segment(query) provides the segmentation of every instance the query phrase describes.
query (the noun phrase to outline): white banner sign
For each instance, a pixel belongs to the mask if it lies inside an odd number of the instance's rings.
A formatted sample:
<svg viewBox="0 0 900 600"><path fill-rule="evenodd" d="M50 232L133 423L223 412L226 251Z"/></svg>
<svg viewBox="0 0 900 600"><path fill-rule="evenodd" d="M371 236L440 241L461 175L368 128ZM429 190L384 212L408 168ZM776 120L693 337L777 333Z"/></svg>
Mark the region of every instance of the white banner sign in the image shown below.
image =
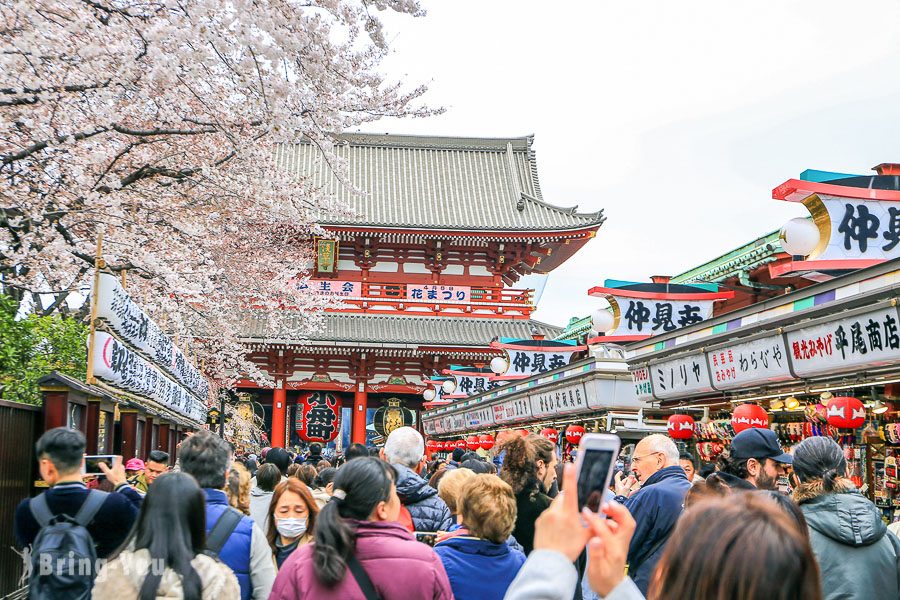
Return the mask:
<svg viewBox="0 0 900 600"><path fill-rule="evenodd" d="M532 417L530 407L530 403L526 397L522 397L514 400L507 400L499 404L493 406L495 424L501 424L526 420Z"/></svg>
<svg viewBox="0 0 900 600"><path fill-rule="evenodd" d="M876 366L900 362L900 328L898 324L898 313L896 307L888 307L883 309L811 327L803 328L786 333L788 348L796 375L802 377L856 369L863 366Z"/></svg>
<svg viewBox="0 0 900 600"><path fill-rule="evenodd" d="M489 379L489 375L486 374L482 376L470 375L453 375L456 383L456 388L453 392L453 395L463 394L467 396L482 393L500 385L500 382L493 382Z"/></svg>
<svg viewBox="0 0 900 600"><path fill-rule="evenodd" d="M471 288L464 286L440 285L423 285L407 284L406 288L407 294L407 300L422 301L449 302L469 302L471 299Z"/></svg>
<svg viewBox="0 0 900 600"><path fill-rule="evenodd" d="M107 332L97 331L95 335L94 352L94 376L113 386L149 398L178 413L194 420L202 422L206 422L206 408L204 404L180 385L171 379L155 366L125 346Z"/></svg>
<svg viewBox="0 0 900 600"><path fill-rule="evenodd" d="M713 300L684 301L680 300L652 300L613 296L618 312L618 323L615 329L606 334L610 336L655 335L676 330L708 319L712 316Z"/></svg>
<svg viewBox="0 0 900 600"><path fill-rule="evenodd" d="M587 400L583 385L579 383L547 391L529 395L529 399L532 416L536 418L555 415L561 415L588 410Z"/></svg>
<svg viewBox="0 0 900 600"><path fill-rule="evenodd" d="M654 394L659 399L677 398L693 394L713 391L710 380L710 374L704 355L696 355L663 362L650 367Z"/></svg>
<svg viewBox="0 0 900 600"><path fill-rule="evenodd" d="M585 383L588 408L594 410L607 410L611 409L628 410L633 410L641 407L641 402L635 394L635 386L626 380L616 379L604 379L600 378Z"/></svg>
<svg viewBox="0 0 900 600"><path fill-rule="evenodd" d="M103 320L125 341L142 352L156 364L173 376L182 385L205 402L209 394L209 384L205 377L190 363L182 352L174 344L170 337L164 333L132 299L122 287L116 277L107 273L100 273L97 302L97 317Z"/></svg>
<svg viewBox="0 0 900 600"><path fill-rule="evenodd" d="M346 297L357 298L362 296L362 282L357 282L340 280L324 279L313 279L305 280L301 279L292 281L298 290L305 290L315 295L333 297Z"/></svg>
<svg viewBox="0 0 900 600"><path fill-rule="evenodd" d="M777 382L791 379L786 349L781 336L776 335L730 346L706 353L711 372L712 382L716 389L727 390L765 382Z"/></svg>
<svg viewBox="0 0 900 600"><path fill-rule="evenodd" d="M482 407L465 413L465 421L468 428L475 428L493 425L494 423L494 413L492 407Z"/></svg>
<svg viewBox="0 0 900 600"><path fill-rule="evenodd" d="M508 368L504 376L526 377L542 373L568 365L573 352L560 351L556 352L542 352L522 350L507 349Z"/></svg>
<svg viewBox="0 0 900 600"><path fill-rule="evenodd" d="M871 201L819 195L831 220L831 235L826 248L815 260L853 259L880 259L889 260L900 256L900 202L886 201Z"/></svg>

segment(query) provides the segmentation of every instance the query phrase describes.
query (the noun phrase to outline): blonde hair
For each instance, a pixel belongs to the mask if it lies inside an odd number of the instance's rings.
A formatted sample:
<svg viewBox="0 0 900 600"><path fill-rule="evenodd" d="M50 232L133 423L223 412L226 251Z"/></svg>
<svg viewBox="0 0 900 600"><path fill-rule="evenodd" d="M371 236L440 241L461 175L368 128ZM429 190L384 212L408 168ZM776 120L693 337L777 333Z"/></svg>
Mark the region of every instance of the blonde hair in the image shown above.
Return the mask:
<svg viewBox="0 0 900 600"><path fill-rule="evenodd" d="M458 468L445 471L439 482L437 487L439 496L447 505L453 515L458 514L458 506L461 490L465 483L472 479L475 475L474 471L466 468Z"/></svg>
<svg viewBox="0 0 900 600"><path fill-rule="evenodd" d="M512 487L494 474L479 474L467 480L460 491L458 506L464 525L472 535L489 540L495 543L503 543L508 539L514 528L517 516L517 506Z"/></svg>
<svg viewBox="0 0 900 600"><path fill-rule="evenodd" d="M251 476L248 470L241 463L235 462L231 467L225 491L230 505L246 515L250 515L250 504Z"/></svg>

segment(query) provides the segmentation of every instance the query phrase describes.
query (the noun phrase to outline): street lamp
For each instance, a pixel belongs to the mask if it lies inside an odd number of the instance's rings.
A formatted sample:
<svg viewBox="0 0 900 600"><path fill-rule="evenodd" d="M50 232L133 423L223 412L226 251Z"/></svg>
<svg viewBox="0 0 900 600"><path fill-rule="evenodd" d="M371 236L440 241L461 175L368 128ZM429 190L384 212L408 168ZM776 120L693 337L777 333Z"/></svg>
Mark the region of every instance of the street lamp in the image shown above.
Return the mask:
<svg viewBox="0 0 900 600"><path fill-rule="evenodd" d="M615 319L613 315L609 310L603 309L599 309L592 314L591 319L592 328L600 333L606 333L615 327Z"/></svg>
<svg viewBox="0 0 900 600"><path fill-rule="evenodd" d="M452 394L456 388L456 384L454 380L450 379L444 381L441 385L442 390L446 394Z"/></svg>
<svg viewBox="0 0 900 600"><path fill-rule="evenodd" d="M491 371L497 375L503 375L507 370L509 365L505 357L501 356L497 356L491 359L490 366Z"/></svg>
<svg viewBox="0 0 900 600"><path fill-rule="evenodd" d="M821 237L819 229L813 222L806 218L799 217L792 219L785 224L780 231L779 238L781 245L785 252L794 256L808 256L815 250L819 243Z"/></svg>
<svg viewBox="0 0 900 600"><path fill-rule="evenodd" d="M428 387L430 388L425 389L423 393L423 397L426 402L430 402L435 399L436 395L436 391L432 388Z"/></svg>

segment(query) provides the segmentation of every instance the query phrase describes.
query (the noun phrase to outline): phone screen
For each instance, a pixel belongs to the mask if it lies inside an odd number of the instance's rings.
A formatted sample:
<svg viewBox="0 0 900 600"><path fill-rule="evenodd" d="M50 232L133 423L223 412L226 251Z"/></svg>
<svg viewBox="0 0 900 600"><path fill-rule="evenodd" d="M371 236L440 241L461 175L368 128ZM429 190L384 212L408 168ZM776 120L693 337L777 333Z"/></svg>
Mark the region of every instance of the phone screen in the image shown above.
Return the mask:
<svg viewBox="0 0 900 600"><path fill-rule="evenodd" d="M118 457L114 455L90 455L85 457L85 461L84 474L91 475L103 474L99 466L101 462L106 463L107 466L111 468L114 466L114 462Z"/></svg>
<svg viewBox="0 0 900 600"><path fill-rule="evenodd" d="M577 482L579 509L586 507L592 511L597 512L606 494L612 467L616 458L616 453L612 450L588 449L582 451L581 464Z"/></svg>

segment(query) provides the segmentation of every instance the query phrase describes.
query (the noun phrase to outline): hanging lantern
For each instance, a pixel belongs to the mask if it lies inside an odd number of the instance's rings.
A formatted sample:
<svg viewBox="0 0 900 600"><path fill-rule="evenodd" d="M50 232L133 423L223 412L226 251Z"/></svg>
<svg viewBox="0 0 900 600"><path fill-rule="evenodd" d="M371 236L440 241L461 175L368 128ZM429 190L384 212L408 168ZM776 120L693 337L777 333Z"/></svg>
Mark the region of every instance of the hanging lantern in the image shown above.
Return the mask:
<svg viewBox="0 0 900 600"><path fill-rule="evenodd" d="M508 370L509 364L504 356L495 356L490 363L490 367L491 371L498 375L502 375Z"/></svg>
<svg viewBox="0 0 900 600"><path fill-rule="evenodd" d="M461 449L465 450L467 445L465 439L460 439L455 442L455 448Z"/></svg>
<svg viewBox="0 0 900 600"><path fill-rule="evenodd" d="M779 236L782 248L786 253L796 256L808 256L816 249L820 241L821 235L820 231L814 222L805 218L800 217L792 219L785 224L780 231Z"/></svg>
<svg viewBox="0 0 900 600"><path fill-rule="evenodd" d="M489 434L481 434L479 437L479 441L480 447L484 450L490 450L494 445L494 438Z"/></svg>
<svg viewBox="0 0 900 600"><path fill-rule="evenodd" d="M828 402L827 411L827 422L834 427L844 429L855 429L861 427L865 422L865 407L860 399L853 397L835 397Z"/></svg>
<svg viewBox="0 0 900 600"><path fill-rule="evenodd" d="M478 450L480 447L480 441L478 436L473 434L466 438L466 447L470 450Z"/></svg>
<svg viewBox="0 0 900 600"><path fill-rule="evenodd" d="M591 324L594 330L600 333L607 333L615 327L615 317L608 309L600 309L591 314Z"/></svg>
<svg viewBox="0 0 900 600"><path fill-rule="evenodd" d="M441 385L442 389L445 394L452 394L456 388L456 384L455 380L451 379L446 379Z"/></svg>
<svg viewBox="0 0 900 600"><path fill-rule="evenodd" d="M410 409L403 406L403 401L398 398L390 398L385 401L383 406L378 409L373 416L373 425L377 433L381 436L387 438L390 434L394 430L404 426L412 426L414 422L414 413Z"/></svg>
<svg viewBox="0 0 900 600"><path fill-rule="evenodd" d="M439 444L436 440L430 439L426 443L426 449L428 453L433 453L439 451Z"/></svg>
<svg viewBox="0 0 900 600"><path fill-rule="evenodd" d="M425 389L422 394L423 398L426 402L430 402L435 399L436 395L435 389L428 387L430 388Z"/></svg>
<svg viewBox="0 0 900 600"><path fill-rule="evenodd" d="M693 436L694 430L694 420L690 415L682 414L675 414L668 417L667 427L668 433L671 438L680 440L689 439Z"/></svg>
<svg viewBox="0 0 900 600"><path fill-rule="evenodd" d="M573 445L577 445L580 441L585 432L585 428L580 425L571 425L566 428L565 435L566 439L569 443Z"/></svg>
<svg viewBox="0 0 900 600"><path fill-rule="evenodd" d="M448 444L449 442L445 440L441 441L438 441L439 447L438 451L442 452L446 452L448 449Z"/></svg>
<svg viewBox="0 0 900 600"><path fill-rule="evenodd" d="M340 429L340 401L333 392L316 391L305 395L301 400L302 409L297 411L295 422L295 429L299 437L306 442L313 442L326 443L335 439Z"/></svg>
<svg viewBox="0 0 900 600"><path fill-rule="evenodd" d="M540 435L545 438L556 444L559 438L559 434L558 430L551 428L545 428L540 431Z"/></svg>
<svg viewBox="0 0 900 600"><path fill-rule="evenodd" d="M736 434L748 428L768 428L769 424L768 414L763 408L755 404L743 404L735 407L731 420L731 424Z"/></svg>

